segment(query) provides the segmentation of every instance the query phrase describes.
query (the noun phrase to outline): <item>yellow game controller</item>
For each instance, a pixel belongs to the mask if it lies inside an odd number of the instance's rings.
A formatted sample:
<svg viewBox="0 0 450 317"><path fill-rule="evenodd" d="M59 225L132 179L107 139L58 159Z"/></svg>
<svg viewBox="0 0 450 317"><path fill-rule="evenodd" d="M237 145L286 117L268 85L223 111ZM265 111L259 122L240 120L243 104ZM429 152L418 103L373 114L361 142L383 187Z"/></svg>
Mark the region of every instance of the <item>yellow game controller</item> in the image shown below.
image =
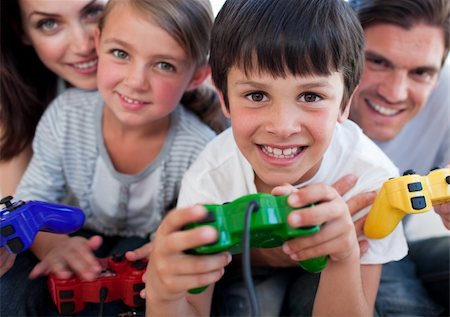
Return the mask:
<svg viewBox="0 0 450 317"><path fill-rule="evenodd" d="M433 206L445 203L450 202L450 168L436 169L425 176L421 176L410 170L405 172L403 176L387 180L380 191L369 213L364 226L364 233L368 238L377 239L384 238L392 232L406 214L416 214L426 212L432 209Z"/></svg>

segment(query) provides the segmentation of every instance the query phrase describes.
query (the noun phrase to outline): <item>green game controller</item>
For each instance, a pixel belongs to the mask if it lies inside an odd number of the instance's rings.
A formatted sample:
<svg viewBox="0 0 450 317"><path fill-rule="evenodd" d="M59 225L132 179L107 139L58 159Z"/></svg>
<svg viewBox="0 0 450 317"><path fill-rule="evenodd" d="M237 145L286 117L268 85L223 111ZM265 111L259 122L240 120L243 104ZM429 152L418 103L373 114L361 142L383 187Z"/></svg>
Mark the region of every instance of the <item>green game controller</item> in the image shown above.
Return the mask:
<svg viewBox="0 0 450 317"><path fill-rule="evenodd" d="M207 217L204 220L187 225L184 229L192 229L198 227L207 225L212 226L218 231L218 240L212 244L196 247L188 252L192 254L212 254L227 251L233 254L238 254L242 253L242 238L244 229L245 215L247 209L250 203L257 204L252 212L249 225L250 227L250 236L249 238L250 248L272 248L280 246L286 241L297 237L310 235L320 231L320 225L306 227L294 228L287 223L287 218L289 214L293 209L287 202L288 196L275 196L263 193L258 193L243 196L229 203L217 205L211 204L203 205L208 211ZM299 265L305 270L309 272L316 273L321 272L327 265L327 255L315 258L299 261ZM188 291L194 294L202 292L207 286Z"/></svg>

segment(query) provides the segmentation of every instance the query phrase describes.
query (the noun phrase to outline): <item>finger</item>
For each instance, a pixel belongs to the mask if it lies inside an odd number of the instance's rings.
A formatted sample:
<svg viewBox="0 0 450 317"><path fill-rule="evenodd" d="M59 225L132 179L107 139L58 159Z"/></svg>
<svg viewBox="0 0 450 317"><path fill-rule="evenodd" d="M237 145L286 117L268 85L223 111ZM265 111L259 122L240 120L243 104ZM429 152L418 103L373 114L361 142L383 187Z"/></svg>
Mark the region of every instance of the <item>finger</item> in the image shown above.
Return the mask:
<svg viewBox="0 0 450 317"><path fill-rule="evenodd" d="M209 255L182 255L180 258L179 256L177 261L173 261L163 267L162 266L158 268L158 273L160 269L169 272L176 275L195 275L202 274L219 270L224 267L230 263L232 258L229 252L223 252L219 254ZM180 265L181 262L184 265Z"/></svg>
<svg viewBox="0 0 450 317"><path fill-rule="evenodd" d="M170 238L165 244L165 248L161 250L163 254L167 254L178 253L197 247L207 245L216 242L218 237L218 233L216 229L211 226L205 225L192 229L188 230L178 231L172 234Z"/></svg>
<svg viewBox="0 0 450 317"><path fill-rule="evenodd" d="M146 297L146 289L145 288L141 290L140 293L140 297L143 299L147 298Z"/></svg>
<svg viewBox="0 0 450 317"><path fill-rule="evenodd" d="M0 250L4 250L4 252L0 252L0 259L1 257L0 264L0 277L4 275L13 265L16 257L15 255L11 254L6 250L2 248Z"/></svg>
<svg viewBox="0 0 450 317"><path fill-rule="evenodd" d="M359 243L360 252L361 256L365 254L368 250L369 248L369 244L367 240L360 240Z"/></svg>
<svg viewBox="0 0 450 317"><path fill-rule="evenodd" d="M334 188L328 185L321 183L317 184L314 184L301 188L289 195L288 200L289 205L294 208L301 208L311 204L318 204L324 202L330 201L338 197L341 198L341 197Z"/></svg>
<svg viewBox="0 0 450 317"><path fill-rule="evenodd" d="M347 201L347 205L350 212L352 216L363 209L373 204L375 200L377 195L376 192L364 192L366 193L361 193L356 195L348 200Z"/></svg>
<svg viewBox="0 0 450 317"><path fill-rule="evenodd" d="M125 257L130 261L134 261L142 259L148 259L150 255L153 248L153 244L150 242L143 245L143 246L132 251L129 251L125 253Z"/></svg>
<svg viewBox="0 0 450 317"><path fill-rule="evenodd" d="M91 249L84 245L72 253L65 253L63 259L68 264L65 264L83 280L91 281L95 279L98 275L101 272L102 268L99 262L93 253Z"/></svg>
<svg viewBox="0 0 450 317"><path fill-rule="evenodd" d="M277 196L288 195L294 192L298 191L298 189L294 187L290 184L283 184L283 185L275 187L272 191L271 194Z"/></svg>
<svg viewBox="0 0 450 317"><path fill-rule="evenodd" d="M34 279L40 276L47 275L50 273L50 268L47 262L43 261L42 261L35 265L35 266L30 273L29 276L30 279Z"/></svg>
<svg viewBox="0 0 450 317"><path fill-rule="evenodd" d="M102 244L103 243L103 239L102 237L98 235L94 235L88 239L88 246L92 251L96 251Z"/></svg>
<svg viewBox="0 0 450 317"><path fill-rule="evenodd" d="M207 209L200 205L196 205L188 208L175 209L169 212L160 225L158 229L158 232L163 235L167 235L174 232L179 230L187 224L202 220L207 216Z"/></svg>
<svg viewBox="0 0 450 317"><path fill-rule="evenodd" d="M288 216L288 224L293 227L296 228L306 227L310 226L321 225L328 221L331 221L337 218L343 211L347 213L346 206L343 201L342 204L338 204L334 201L329 202L322 202L311 207L307 207L292 211Z"/></svg>
<svg viewBox="0 0 450 317"><path fill-rule="evenodd" d="M354 174L349 174L344 176L337 181L331 186L335 188L335 190L341 195L343 195L349 191L356 184L357 178Z"/></svg>
<svg viewBox="0 0 450 317"><path fill-rule="evenodd" d="M364 234L364 224L367 217L367 215L365 215L365 216L355 221L354 224L355 229L357 237L365 235Z"/></svg>

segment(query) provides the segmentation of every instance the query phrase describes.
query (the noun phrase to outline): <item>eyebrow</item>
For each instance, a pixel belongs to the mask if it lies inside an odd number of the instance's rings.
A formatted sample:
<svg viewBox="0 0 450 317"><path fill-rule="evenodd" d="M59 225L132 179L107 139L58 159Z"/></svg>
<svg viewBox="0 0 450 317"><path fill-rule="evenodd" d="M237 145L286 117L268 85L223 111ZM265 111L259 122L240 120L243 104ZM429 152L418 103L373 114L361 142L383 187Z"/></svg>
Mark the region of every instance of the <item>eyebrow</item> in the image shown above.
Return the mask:
<svg viewBox="0 0 450 317"><path fill-rule="evenodd" d="M317 80L319 81L310 82L298 85L299 88L304 89L309 89L320 88L324 87L325 88L332 87L332 85L330 85L328 81L322 80ZM250 81L237 81L234 86L245 85L249 85L257 87L263 89L267 86L267 84L259 82L248 80Z"/></svg>
<svg viewBox="0 0 450 317"><path fill-rule="evenodd" d="M373 52L374 51L369 51L369 50L365 52L365 56L366 58L375 59L380 59L391 67L395 67L394 63L392 62L387 58L381 54ZM422 65L414 68L413 70L420 71L421 71L432 73L438 73L440 68L441 67L437 67L434 65Z"/></svg>
<svg viewBox="0 0 450 317"><path fill-rule="evenodd" d="M56 17L60 15L58 14L45 12L39 11L33 11L28 15L28 19L29 19L34 15L41 15L49 17ZM97 0L92 0L84 6L80 11L81 12L85 11L88 8L94 4Z"/></svg>

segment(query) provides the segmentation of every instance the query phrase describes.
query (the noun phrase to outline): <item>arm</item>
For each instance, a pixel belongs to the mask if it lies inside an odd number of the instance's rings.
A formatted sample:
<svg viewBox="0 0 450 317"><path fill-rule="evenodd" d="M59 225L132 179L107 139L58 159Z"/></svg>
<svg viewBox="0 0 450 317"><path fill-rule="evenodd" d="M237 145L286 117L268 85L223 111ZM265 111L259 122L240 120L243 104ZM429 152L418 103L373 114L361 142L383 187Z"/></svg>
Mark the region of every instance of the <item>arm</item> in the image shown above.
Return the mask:
<svg viewBox="0 0 450 317"><path fill-rule="evenodd" d="M323 184L314 184L301 189L290 195L289 202L292 207L304 208L292 211L288 219L290 225L294 227L322 224L320 232L310 236L296 238L288 241L283 246L283 251L290 256L292 260L298 261L325 255L329 255L328 266L322 271L313 311L313 315L372 316L374 297L370 294L376 294L379 277L368 283L363 279L360 263L360 254L355 229L347 205L340 195L330 186ZM321 202L311 207L303 207L318 201Z"/></svg>
<svg viewBox="0 0 450 317"><path fill-rule="evenodd" d="M10 195L14 195L19 182L27 167L31 158L32 154L31 146L28 147L14 158L8 161L0 161L0 192L2 197Z"/></svg>
<svg viewBox="0 0 450 317"><path fill-rule="evenodd" d="M206 226L185 231L181 230L186 224L203 219L206 215L206 210L198 205L192 208L177 209L170 211L161 223L156 233L145 278L146 287L145 291L147 307L146 315L151 316L204 316L209 314L210 310L213 288L213 284L221 278L224 272L224 267L231 261L230 253L223 253L201 256L189 255L184 252L197 246L208 244L217 240L217 231L210 227ZM187 290L209 285L205 291L196 295L190 295Z"/></svg>

